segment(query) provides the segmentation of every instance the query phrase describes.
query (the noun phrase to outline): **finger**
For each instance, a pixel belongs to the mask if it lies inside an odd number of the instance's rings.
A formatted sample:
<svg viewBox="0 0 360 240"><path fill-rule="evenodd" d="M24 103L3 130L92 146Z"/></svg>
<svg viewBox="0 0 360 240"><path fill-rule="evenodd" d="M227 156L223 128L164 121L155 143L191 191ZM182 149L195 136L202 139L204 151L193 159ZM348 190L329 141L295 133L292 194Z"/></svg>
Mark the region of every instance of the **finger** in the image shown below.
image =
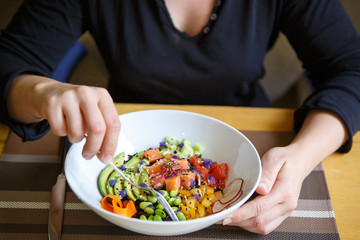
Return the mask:
<svg viewBox="0 0 360 240"><path fill-rule="evenodd" d="M63 111L61 107L54 107L49 109L51 109L52 110L45 113L45 117L44 118L48 120L50 125L51 131L57 136L66 136L67 134L67 129L65 117Z"/></svg>
<svg viewBox="0 0 360 240"><path fill-rule="evenodd" d="M255 217L259 216L263 214L270 209L279 203L279 199L278 198L274 198L273 196L269 194L264 196L260 195L253 200L246 203L229 216L228 217L224 219L224 224L235 223L239 222Z"/></svg>
<svg viewBox="0 0 360 240"><path fill-rule="evenodd" d="M87 118L86 122L87 128L87 137L86 142L83 149L83 157L86 159L90 159L96 155L100 150L105 132L105 124L103 120L99 115L101 116L100 112L96 115L92 114L93 118L91 119Z"/></svg>
<svg viewBox="0 0 360 240"><path fill-rule="evenodd" d="M259 185L258 186L256 190L257 193L263 195L267 194L270 192L274 185L277 177L280 170L284 164L284 162L283 158L279 157L278 149L272 149L266 153L265 154L262 159L262 174Z"/></svg>
<svg viewBox="0 0 360 240"><path fill-rule="evenodd" d="M110 95L106 95L105 97L100 100L99 105L101 111L106 125L106 130L103 142L101 147L99 156L100 160L106 163L112 161L117 147L120 130L120 121L115 107Z"/></svg>
<svg viewBox="0 0 360 240"><path fill-rule="evenodd" d="M291 215L291 213L287 212L283 214L277 214L282 210L278 209L277 208L278 212L274 209L274 211L268 211L270 212L265 215L260 217L250 219L235 225L240 227L248 231L256 233L265 235L275 230L285 219Z"/></svg>
<svg viewBox="0 0 360 240"><path fill-rule="evenodd" d="M86 159L90 159L97 154L100 150L103 140L105 133L106 128L104 119L100 110L99 110L97 97L95 98L92 91L88 88L83 88L85 89L80 89L81 95L83 98L80 103L80 107L84 120L86 126L87 138L86 142L83 149L83 157Z"/></svg>
<svg viewBox="0 0 360 240"><path fill-rule="evenodd" d="M80 142L84 137L85 133L84 122L82 114L77 104L70 104L72 105L68 105L64 106L64 117L66 122L67 130L67 134L70 142L73 143Z"/></svg>
<svg viewBox="0 0 360 240"><path fill-rule="evenodd" d="M65 119L62 107L62 105L58 103L58 100L54 97L47 99L46 103L42 109L42 114L41 114L43 118L48 120L51 130L55 135L60 136L65 136L67 133L67 128Z"/></svg>
<svg viewBox="0 0 360 240"><path fill-rule="evenodd" d="M252 200L246 203L237 210L231 215L224 219L225 224L230 222L235 223L247 220L251 218L260 216L264 214L272 209L281 203L285 200L288 200L288 185L281 182L277 182L272 190L269 194L265 195L259 195Z"/></svg>
<svg viewBox="0 0 360 240"><path fill-rule="evenodd" d="M257 216L237 222L233 222L236 224L242 227L261 226L267 225L267 224L271 222L275 219L284 215L285 215L289 216L294 209L290 208L289 204L285 201L281 203L280 203L269 209L261 215Z"/></svg>

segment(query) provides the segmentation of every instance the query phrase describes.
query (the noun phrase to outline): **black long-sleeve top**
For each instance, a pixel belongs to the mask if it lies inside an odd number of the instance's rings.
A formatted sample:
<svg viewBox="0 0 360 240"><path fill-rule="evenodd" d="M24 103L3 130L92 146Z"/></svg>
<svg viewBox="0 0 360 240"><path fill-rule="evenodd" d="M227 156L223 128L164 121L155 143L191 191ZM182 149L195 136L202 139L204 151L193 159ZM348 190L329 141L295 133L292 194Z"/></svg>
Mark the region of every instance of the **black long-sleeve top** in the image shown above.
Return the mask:
<svg viewBox="0 0 360 240"><path fill-rule="evenodd" d="M6 94L13 78L20 73L32 73L50 77L57 65L81 34L88 30L93 36L104 59L110 75L108 90L116 102L221 105L244 106L270 106L266 96L258 81L263 75L263 60L266 53L273 45L280 31L285 34L294 48L306 71L315 91L294 114L294 129L299 130L309 109L323 109L331 111L340 117L345 124L351 137L360 129L360 39L339 0L217 0L208 23L200 34L191 37L175 28L163 0L142 1L138 0L33 0L24 3L0 38L0 119L25 140L37 139L45 133L48 128L46 121L39 124L22 124L9 119L6 106ZM349 151L352 142L351 138L340 150Z"/></svg>

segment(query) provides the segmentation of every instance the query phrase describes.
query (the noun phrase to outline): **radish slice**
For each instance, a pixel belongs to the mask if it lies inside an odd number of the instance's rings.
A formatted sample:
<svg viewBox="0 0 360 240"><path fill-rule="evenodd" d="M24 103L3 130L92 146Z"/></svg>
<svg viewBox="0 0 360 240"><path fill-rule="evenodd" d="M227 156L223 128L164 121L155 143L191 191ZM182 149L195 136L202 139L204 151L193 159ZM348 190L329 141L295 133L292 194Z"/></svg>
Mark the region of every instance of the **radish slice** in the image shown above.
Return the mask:
<svg viewBox="0 0 360 240"><path fill-rule="evenodd" d="M219 202L221 201L217 201L213 204L212 209L212 214L217 213L229 208L234 205L237 201L241 197L243 192L241 190L239 195L237 195L237 196L234 200L227 204L223 204Z"/></svg>
<svg viewBox="0 0 360 240"><path fill-rule="evenodd" d="M224 189L223 194L224 195L222 199L219 201L223 204L226 204L233 200L235 198L236 198L239 193L242 189L243 184L244 180L240 178L236 178Z"/></svg>
<svg viewBox="0 0 360 240"><path fill-rule="evenodd" d="M227 208L228 208L240 198L243 192L242 193L242 188L244 180L240 178L236 178L224 189L223 193L224 195L222 199L215 202L212 207L212 212L215 213L219 212Z"/></svg>

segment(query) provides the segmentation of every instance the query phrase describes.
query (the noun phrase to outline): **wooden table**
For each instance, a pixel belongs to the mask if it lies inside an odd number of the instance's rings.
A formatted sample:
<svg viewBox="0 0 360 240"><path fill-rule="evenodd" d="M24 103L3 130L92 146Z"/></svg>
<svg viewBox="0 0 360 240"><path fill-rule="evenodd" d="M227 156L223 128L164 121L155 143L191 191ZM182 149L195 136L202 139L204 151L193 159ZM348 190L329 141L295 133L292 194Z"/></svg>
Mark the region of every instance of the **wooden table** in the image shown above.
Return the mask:
<svg viewBox="0 0 360 240"><path fill-rule="evenodd" d="M350 153L344 154L334 153L325 160L323 162L331 198L341 239L358 239L360 235L360 207L359 209L360 196L360 133L357 133L354 138L354 142L353 147ZM293 115L294 110L288 109L232 107L216 106L191 106L169 105L135 104L117 104L116 106L119 114L142 110L157 109L173 109L190 111L211 116L227 123L238 129L256 131L291 131ZM3 151L9 131L6 126L0 125L0 154Z"/></svg>

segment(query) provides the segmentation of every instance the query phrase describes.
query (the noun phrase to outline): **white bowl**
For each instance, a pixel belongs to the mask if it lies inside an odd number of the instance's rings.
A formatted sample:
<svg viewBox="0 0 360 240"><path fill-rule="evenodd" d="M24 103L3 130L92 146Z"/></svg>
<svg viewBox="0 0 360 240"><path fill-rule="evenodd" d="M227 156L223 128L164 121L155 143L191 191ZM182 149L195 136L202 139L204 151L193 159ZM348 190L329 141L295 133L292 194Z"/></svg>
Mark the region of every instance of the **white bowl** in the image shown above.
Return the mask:
<svg viewBox="0 0 360 240"><path fill-rule="evenodd" d="M98 189L97 180L99 172L105 165L95 157L90 160L83 159L81 153L85 141L72 145L66 157L65 170L67 181L71 188L78 198L97 214L116 225L135 232L150 235L167 236L184 234L203 229L221 220L245 203L254 192L259 182L261 174L261 162L258 154L252 143L239 131L225 123L210 117L195 113L173 110L149 110L120 115L121 125L121 132L116 153L124 152L130 154L152 147L156 147L166 136L172 136L181 139L185 138L194 143L199 143L205 146L203 156L219 163L226 162L229 166L229 172L227 184L236 178L242 178L244 182L242 196L229 208L215 214L198 219L176 222L168 221L164 222L148 221L120 216L100 208L100 203L102 197Z"/></svg>

